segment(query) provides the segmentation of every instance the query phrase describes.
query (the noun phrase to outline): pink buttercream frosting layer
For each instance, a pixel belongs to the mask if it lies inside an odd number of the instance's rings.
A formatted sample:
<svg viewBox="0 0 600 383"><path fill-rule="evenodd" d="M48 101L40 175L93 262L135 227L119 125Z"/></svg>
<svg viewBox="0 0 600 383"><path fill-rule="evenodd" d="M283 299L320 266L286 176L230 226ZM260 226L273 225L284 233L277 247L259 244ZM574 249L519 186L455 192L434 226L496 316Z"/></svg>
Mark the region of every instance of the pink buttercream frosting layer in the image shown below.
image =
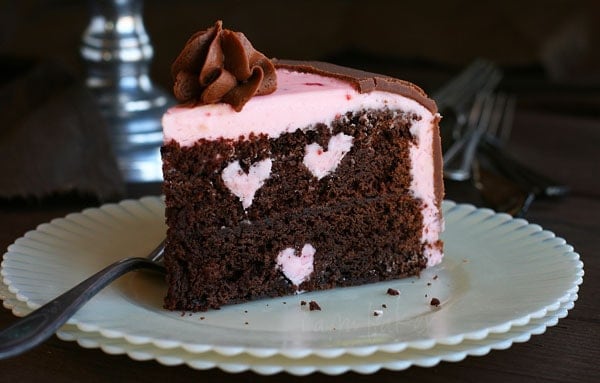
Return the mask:
<svg viewBox="0 0 600 383"><path fill-rule="evenodd" d="M439 263L443 254L434 246L443 228L443 222L437 210L433 180L434 167L432 158L433 124L436 116L416 101L397 94L378 91L360 94L348 83L329 77L277 69L278 88L273 94L251 98L240 112L235 112L229 104L213 104L194 107L177 106L168 110L163 117L163 130L165 143L176 141L182 146L191 146L200 139L213 140L221 138L228 139L248 139L251 134L265 134L272 138L300 129L307 129L319 123L328 124L348 112L356 112L361 110L387 108L416 114L422 118L412 123L411 132L418 143L410 147L412 181L411 189L415 197L421 199L424 207L422 240L429 266ZM239 197L245 208L250 207L254 193L268 177L266 168L245 177L233 164L231 171L223 175L233 186L232 192ZM337 163L351 147L352 139L342 137L340 149L320 148L332 151L325 167L321 168L314 166L312 170L317 178L335 170ZM312 161L315 154L322 155L318 148L307 147L308 163Z"/></svg>
<svg viewBox="0 0 600 383"><path fill-rule="evenodd" d="M273 94L251 98L240 112L235 112L229 104L211 104L194 107L177 106L169 109L163 117L163 129L165 143L175 139L181 146L191 146L199 139L213 140L218 138L237 139L241 136L248 138L251 133L262 133L274 138L282 134L319 123L328 124L344 111L356 111L366 108L380 108L387 105L390 109L412 110L421 114L428 111L414 100L391 93L377 91L360 94L350 84L334 78L279 69L277 70L278 88Z"/></svg>

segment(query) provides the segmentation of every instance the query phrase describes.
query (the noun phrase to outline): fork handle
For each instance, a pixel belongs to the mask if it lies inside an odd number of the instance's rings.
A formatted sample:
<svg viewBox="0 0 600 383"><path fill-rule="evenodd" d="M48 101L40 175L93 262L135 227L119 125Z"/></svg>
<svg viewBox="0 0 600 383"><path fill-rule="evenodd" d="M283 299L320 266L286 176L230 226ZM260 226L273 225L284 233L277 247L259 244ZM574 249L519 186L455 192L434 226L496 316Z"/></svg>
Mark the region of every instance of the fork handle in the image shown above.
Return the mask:
<svg viewBox="0 0 600 383"><path fill-rule="evenodd" d="M570 190L568 186L534 170L521 162L511 155L497 143L491 139L487 139L482 141L480 148L493 162L496 168L507 177L511 179L522 187L527 191L532 192L538 197L562 197L568 194Z"/></svg>
<svg viewBox="0 0 600 383"><path fill-rule="evenodd" d="M480 141L483 133L480 129L474 129L469 132L453 145L444 156L444 176L452 180L459 181L464 181L470 178L471 174L471 167Z"/></svg>
<svg viewBox="0 0 600 383"><path fill-rule="evenodd" d="M137 257L123 259L108 266L74 287L39 308L28 315L18 320L8 327L0 331L0 359L12 357L27 351L41 343L51 336L83 305L108 284L129 271L143 268L147 268L159 271L164 270L161 266L145 258Z"/></svg>

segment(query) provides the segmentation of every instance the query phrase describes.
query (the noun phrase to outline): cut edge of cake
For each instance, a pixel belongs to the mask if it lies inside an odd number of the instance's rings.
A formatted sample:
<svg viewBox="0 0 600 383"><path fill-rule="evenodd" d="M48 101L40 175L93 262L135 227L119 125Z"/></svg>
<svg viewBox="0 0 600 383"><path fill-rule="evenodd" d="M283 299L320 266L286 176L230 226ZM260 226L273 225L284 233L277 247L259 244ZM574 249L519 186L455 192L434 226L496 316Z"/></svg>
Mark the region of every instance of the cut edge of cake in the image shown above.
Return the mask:
<svg viewBox="0 0 600 383"><path fill-rule="evenodd" d="M348 286L418 274L424 268L442 262L443 245L439 237L442 230L441 202L443 197L442 162L438 123L440 119L434 102L416 85L390 77L320 62L273 60L278 88L259 97L248 98L239 110L225 103L198 105L180 105L169 110L163 117L165 143L162 149L167 223L168 227L166 257L169 290L164 307L181 310L204 310L225 304L339 286ZM337 251L327 233L334 233L353 246L338 245L346 254L323 254ZM373 230L371 237L379 242L370 248L362 243L369 239L368 229ZM361 160L371 161L377 168L370 173ZM401 241L409 233L420 240ZM399 214L402 209L409 213L405 223ZM353 222L353 211L364 223ZM336 226L327 226L326 218L336 222ZM375 153L377 148L384 148L388 154ZM370 270L358 270L362 264L369 265ZM264 242L251 243L262 236Z"/></svg>

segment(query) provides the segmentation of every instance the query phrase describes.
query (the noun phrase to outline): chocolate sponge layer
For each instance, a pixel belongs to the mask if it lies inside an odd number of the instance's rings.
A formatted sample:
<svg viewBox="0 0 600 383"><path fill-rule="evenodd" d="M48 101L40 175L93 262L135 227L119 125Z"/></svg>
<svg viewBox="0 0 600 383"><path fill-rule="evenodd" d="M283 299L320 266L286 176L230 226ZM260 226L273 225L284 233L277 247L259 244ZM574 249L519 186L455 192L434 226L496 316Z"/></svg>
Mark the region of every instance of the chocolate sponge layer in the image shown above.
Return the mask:
<svg viewBox="0 0 600 383"><path fill-rule="evenodd" d="M386 280L417 274L426 265L421 242L421 201L412 197L409 187L411 183L409 145L413 139L409 130L416 116L385 110L356 112L336 119L331 126L317 125L272 139L265 136L254 136L247 140L200 141L191 147L181 147L173 141L162 147L166 214L168 229L165 259L169 289L164 303L167 309L198 311L262 297L292 294L298 289L307 291ZM252 164L267 158L272 160L271 176L256 193L250 207L244 210L240 201L225 185L221 177L222 169L237 159L245 172ZM315 142L326 148L330 138L339 133L353 136L353 146L332 174L318 179L302 164L306 145ZM299 286L294 286L276 266L278 252L290 247L300 250L308 242L316 249L313 275Z"/></svg>

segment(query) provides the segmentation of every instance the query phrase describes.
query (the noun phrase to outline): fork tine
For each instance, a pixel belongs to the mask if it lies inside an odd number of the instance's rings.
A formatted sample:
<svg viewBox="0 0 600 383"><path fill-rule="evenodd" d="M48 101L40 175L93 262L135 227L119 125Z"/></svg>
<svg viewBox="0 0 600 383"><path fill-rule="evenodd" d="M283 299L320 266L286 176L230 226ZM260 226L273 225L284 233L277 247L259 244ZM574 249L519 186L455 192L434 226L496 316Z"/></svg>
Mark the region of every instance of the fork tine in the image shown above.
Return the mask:
<svg viewBox="0 0 600 383"><path fill-rule="evenodd" d="M455 145L468 130L467 125L469 117L469 113L473 111L473 104L477 94L488 94L492 92L498 84L502 77L502 73L493 62L482 59L478 59L473 62L458 75L443 87L434 93L433 97L437 104L440 111L444 116L440 124L440 130L442 141L442 148L444 151L444 157L448 156L448 150L453 148L456 152L459 148Z"/></svg>
<svg viewBox="0 0 600 383"><path fill-rule="evenodd" d="M448 150L447 154L444 158L444 177L458 181L464 181L470 178L472 165L479 143L484 135L488 134L488 129L493 125L498 125L503 115L503 110L505 103L501 99L499 103L496 96L489 94L478 94L469 115L468 128L467 133Z"/></svg>
<svg viewBox="0 0 600 383"><path fill-rule="evenodd" d="M441 109L448 104L453 104L461 93L478 77L485 68L486 63L482 60L475 60L454 78L447 83L440 89L434 93L432 97L438 102Z"/></svg>
<svg viewBox="0 0 600 383"><path fill-rule="evenodd" d="M499 138L501 144L504 145L509 140L512 130L514 119L514 115L516 107L516 99L514 96L510 96L506 101L506 105L503 123L500 131L497 135Z"/></svg>
<svg viewBox="0 0 600 383"><path fill-rule="evenodd" d="M433 94L433 98L437 103L440 110L450 108L463 113L477 93L483 91L489 92L495 88L502 76L500 70L491 62L481 59L477 59L457 76L443 87Z"/></svg>
<svg viewBox="0 0 600 383"><path fill-rule="evenodd" d="M506 112L507 96L503 93L496 93L496 103L498 107L494 109L494 113L491 117L490 123L487 132L488 136L499 137L499 135L502 131L505 124L505 119L503 123L503 116Z"/></svg>
<svg viewBox="0 0 600 383"><path fill-rule="evenodd" d="M504 146L510 137L514 120L514 116L516 104L516 100L515 96L502 93L497 93L497 102L503 106L497 109L497 116L494 117L486 135L486 139L498 146Z"/></svg>

